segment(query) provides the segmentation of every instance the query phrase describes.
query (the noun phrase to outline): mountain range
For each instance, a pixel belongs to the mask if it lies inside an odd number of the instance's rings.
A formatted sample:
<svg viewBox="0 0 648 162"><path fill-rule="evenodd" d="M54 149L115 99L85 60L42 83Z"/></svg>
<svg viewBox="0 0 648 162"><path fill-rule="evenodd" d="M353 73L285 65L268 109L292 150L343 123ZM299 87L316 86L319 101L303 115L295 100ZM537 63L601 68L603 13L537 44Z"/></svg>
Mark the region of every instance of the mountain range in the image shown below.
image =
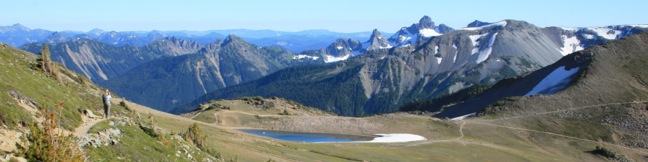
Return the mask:
<svg viewBox="0 0 648 162"><path fill-rule="evenodd" d="M306 67L289 68L251 82L225 88L202 97L191 104L174 112L189 111L198 104L212 99L235 98L246 96L276 96L290 99L311 106L343 115L360 116L398 111L403 105L421 100L431 100L451 95L467 88L489 87L504 79L523 76L557 61L566 55L594 45L604 44L610 40L620 39L642 31L644 26L614 26L591 28L568 28L550 27L542 28L523 21L507 20L491 23L472 23L466 28L451 30L442 30L431 23L427 23L427 17L423 17L419 23L403 29L423 28L436 31L435 36L426 37L419 31L415 42L388 42L395 48L370 50L361 55L339 63ZM341 46L346 50L344 55L354 55L348 46ZM336 41L335 45L345 42L349 45L356 44L349 41Z"/></svg>
<svg viewBox="0 0 648 162"><path fill-rule="evenodd" d="M144 46L164 38L173 37L180 39L189 40L202 44L212 43L218 40L225 39L227 35L236 35L243 38L248 41L259 46L267 46L278 45L295 52L313 49L318 49L327 46L331 42L339 38L366 39L370 36L371 32L360 32L346 33L334 32L326 30L308 30L296 32L288 32L269 30L258 30L240 29L218 30L196 31L161 31L157 30L147 31L107 31L100 29L93 29L87 32L73 31L53 31L41 29L32 29L20 24L15 24L10 26L0 26L0 41L15 47L19 47L31 43L57 43L82 39L89 39L108 44L118 46L123 46L127 45L134 46Z"/></svg>
<svg viewBox="0 0 648 162"><path fill-rule="evenodd" d="M475 21L463 28L454 29L443 24L436 25L429 16L424 16L416 23L402 28L388 38L375 28L368 39L341 38L329 41L328 46L295 52L281 45L264 46L234 35L225 36L222 42L216 32L109 32L94 30L85 33L65 32L53 32L16 25L2 28L1 33L23 32L31 34L22 38L12 37L14 44L25 43L21 48L37 53L44 42L50 44L53 59L73 70L83 74L93 81L139 103L168 111L181 113L190 111L207 100L248 96L279 96L342 115L360 116L398 111L406 104L443 98L473 89L482 90L504 79L523 76L556 62L565 55L593 46L641 32L645 26L637 25L625 25L589 28L538 27L525 21L507 20L492 23ZM250 40L268 39L272 36L282 36L282 32L264 31L233 30L229 32L245 35L252 32ZM312 36L319 40L325 40L323 35L336 35L326 31L309 31L287 34L300 38ZM209 38L204 40L186 35L200 35ZM436 107L428 111L438 111L441 107Z"/></svg>
<svg viewBox="0 0 648 162"><path fill-rule="evenodd" d="M230 35L225 40L207 45L196 53L177 57L169 57L152 61L141 65L117 77L107 81L105 86L133 100L152 106L169 109L192 101L196 98L221 88L257 79L286 67L307 63L311 60L293 59L294 55L289 51L278 46L261 47L245 42L241 37Z"/></svg>

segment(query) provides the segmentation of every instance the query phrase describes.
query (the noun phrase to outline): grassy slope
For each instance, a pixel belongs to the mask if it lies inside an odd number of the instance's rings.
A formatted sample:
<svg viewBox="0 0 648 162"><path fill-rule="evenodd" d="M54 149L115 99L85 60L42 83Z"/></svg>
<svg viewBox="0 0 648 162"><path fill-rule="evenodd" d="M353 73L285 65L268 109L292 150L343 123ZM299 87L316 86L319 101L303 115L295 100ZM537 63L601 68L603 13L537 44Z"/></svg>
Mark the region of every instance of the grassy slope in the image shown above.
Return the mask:
<svg viewBox="0 0 648 162"><path fill-rule="evenodd" d="M65 128L69 129L74 128L81 123L79 109L89 109L97 112L101 107L99 97L86 90L88 87L77 84L62 84L46 76L42 73L32 68L35 64L35 58L33 54L28 53L8 47L2 46L0 50L0 100L3 104L0 104L0 120L10 127L14 127L21 122L32 122L31 115L17 104L13 98L9 95L9 91L16 91L31 98L36 102L38 107L50 109L60 113L59 118L60 124ZM62 105L61 109L56 108L58 104Z"/></svg>
<svg viewBox="0 0 648 162"><path fill-rule="evenodd" d="M185 142L174 139L169 135L165 135L165 139L161 140L160 138L152 137L146 133L136 125L111 126L107 125L109 121L105 121L96 125L90 132L97 132L110 127L118 128L123 131L123 135L119 140L119 144L95 148L89 147L87 152L93 161L122 161L128 159L134 160L137 159L151 161L192 161L186 157L186 153L183 151L178 152L184 145L191 146ZM203 159L209 155L193 147L187 147L192 154L193 158L198 159Z"/></svg>
<svg viewBox="0 0 648 162"><path fill-rule="evenodd" d="M59 124L69 130L73 130L83 122L79 110L86 109L93 111L97 115L101 115L102 110L101 99L97 92L97 87L90 85L83 85L68 80L61 82L54 80L35 68L36 60L35 55L0 44L0 125L6 125L10 129L21 131L26 129L23 124L28 125L36 121L33 115L42 116L43 109L50 109L57 113ZM172 161L191 161L185 157L174 157L176 152L183 142L176 140L164 144L159 139L151 137L136 125L118 127L124 132L119 144L110 146L95 148L86 148L87 156L94 161L120 161L124 159L138 160ZM9 91L14 91L34 101L39 111L33 114L20 106L16 100L10 95ZM118 104L114 104L113 115L118 116L136 118L136 114L129 112ZM106 121L94 126L90 133L95 133L110 127ZM208 154L193 147L188 148L193 151L194 158L200 159Z"/></svg>

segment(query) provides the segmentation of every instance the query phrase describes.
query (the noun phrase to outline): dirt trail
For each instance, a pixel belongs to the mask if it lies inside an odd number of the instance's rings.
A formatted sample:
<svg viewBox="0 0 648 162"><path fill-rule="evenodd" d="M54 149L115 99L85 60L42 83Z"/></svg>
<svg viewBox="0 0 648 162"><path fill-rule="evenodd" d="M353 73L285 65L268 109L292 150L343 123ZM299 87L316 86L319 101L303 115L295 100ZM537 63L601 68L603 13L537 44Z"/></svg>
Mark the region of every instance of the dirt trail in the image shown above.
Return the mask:
<svg viewBox="0 0 648 162"><path fill-rule="evenodd" d="M86 136L88 131L95 125L100 122L105 121L111 118L105 119L107 118L102 118L100 119L96 119L88 121L85 122L74 130L73 135L77 137L79 137Z"/></svg>
<svg viewBox="0 0 648 162"><path fill-rule="evenodd" d="M199 121L197 121L169 113L163 112L140 105L126 100L122 100L121 98L113 98L112 101L113 104L119 104L119 102L124 101L129 107L131 109L140 113L145 114L151 114L157 117L161 117L173 119L180 122L195 123L199 123L208 126L218 128L224 128L222 127L216 126L212 124L206 123ZM77 137L81 137L87 135L87 132L95 125L100 122L108 120L113 118L102 118L98 119L89 119L85 121L78 127L74 129L73 135Z"/></svg>
<svg viewBox="0 0 648 162"><path fill-rule="evenodd" d="M515 127L500 125L487 122L474 120L475 121L467 121L471 124L483 125L495 127L503 128L522 131L545 134L555 136L566 138L574 140L578 140L588 142L607 145L616 147L629 150L635 151L648 154L648 151L641 149L637 148L633 148L621 145L600 141L596 141L588 139L571 136L562 134L544 131L530 129Z"/></svg>
<svg viewBox="0 0 648 162"><path fill-rule="evenodd" d="M618 105L633 104L644 103L648 103L648 101L633 101L631 102L621 102L611 103L592 105L585 106L566 108L568 109L563 109L551 111L537 113L526 115L519 115L515 116L498 118L492 119L473 119L476 120L489 121L500 120L504 120L520 118L536 116L545 115L563 112L580 110L585 109L596 108L606 106Z"/></svg>

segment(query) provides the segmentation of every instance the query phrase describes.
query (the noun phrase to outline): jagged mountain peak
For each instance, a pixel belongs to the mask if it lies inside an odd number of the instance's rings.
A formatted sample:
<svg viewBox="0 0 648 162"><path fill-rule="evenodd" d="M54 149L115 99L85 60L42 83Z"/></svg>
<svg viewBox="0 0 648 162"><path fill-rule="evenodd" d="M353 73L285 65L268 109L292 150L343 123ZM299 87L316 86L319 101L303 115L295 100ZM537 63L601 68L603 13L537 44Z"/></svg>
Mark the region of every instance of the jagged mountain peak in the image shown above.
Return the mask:
<svg viewBox="0 0 648 162"><path fill-rule="evenodd" d="M384 38L381 32L379 31L377 30L379 29L374 29L372 32L372 33L368 41L369 42L374 42L382 40L384 40Z"/></svg>
<svg viewBox="0 0 648 162"><path fill-rule="evenodd" d="M433 28L435 27L435 23L432 21L431 17L430 17L426 15L424 15L419 21L417 25L420 28Z"/></svg>
<svg viewBox="0 0 648 162"><path fill-rule="evenodd" d="M374 29L371 36L369 40L363 44L363 48L367 50L382 49L390 48L392 47L389 43L382 35L377 29Z"/></svg>
<svg viewBox="0 0 648 162"><path fill-rule="evenodd" d="M379 31L378 29L374 29L372 32L371 36L370 37L370 38L379 37L377 36L382 36L382 35Z"/></svg>
<svg viewBox="0 0 648 162"><path fill-rule="evenodd" d="M419 39L426 39L431 37L438 36L448 33L454 30L450 27L444 24L437 26L435 24L429 16L425 15L420 19L418 23L413 24L408 27L404 27L402 28L389 38L389 41L392 45L401 47L405 46L416 45Z"/></svg>

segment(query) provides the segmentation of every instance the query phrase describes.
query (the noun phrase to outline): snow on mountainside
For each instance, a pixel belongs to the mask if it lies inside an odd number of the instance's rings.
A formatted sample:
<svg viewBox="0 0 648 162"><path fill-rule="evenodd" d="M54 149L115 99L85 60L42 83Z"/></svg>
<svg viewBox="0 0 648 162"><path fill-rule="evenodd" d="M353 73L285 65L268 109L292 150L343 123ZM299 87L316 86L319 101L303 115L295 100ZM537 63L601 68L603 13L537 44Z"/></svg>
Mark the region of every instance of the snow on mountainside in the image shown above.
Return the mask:
<svg viewBox="0 0 648 162"><path fill-rule="evenodd" d="M469 37L472 43L471 54L476 55L475 63L479 63L483 62L489 58L497 38L497 32L492 32L492 29L503 28L508 25L508 20L504 20L495 22L485 22L476 20L467 25L466 27L455 30L442 24L437 27L429 16L424 16L419 21L408 27L403 27L398 31L386 40L382 36L376 29L369 40L365 42L358 48L349 40L345 40L347 45L340 45L339 41L334 42L336 49L328 49L318 56L326 63L338 62L364 53L369 50L397 48L417 47L427 42L433 37L437 37L454 32L471 33ZM648 25L619 25L615 26L582 28L561 28L553 27L541 28L544 30L557 29L561 31L553 33L546 33L551 37L558 47L554 49L564 56L568 54L582 50L587 47L604 43L610 40L619 39L638 32L640 28L648 27ZM442 61L443 57L437 57L439 65ZM456 63L456 54L451 60ZM350 48L347 46L354 46Z"/></svg>
<svg viewBox="0 0 648 162"><path fill-rule="evenodd" d="M453 29L443 24L436 26L429 16L425 16L420 19L418 23L413 24L408 27L403 27L393 35L389 39L389 41L393 46L402 47L414 45L420 40L426 39L431 37L438 36L445 34L449 32L453 31Z"/></svg>
<svg viewBox="0 0 648 162"><path fill-rule="evenodd" d="M556 62L569 53L591 46L605 44L611 36L598 36L604 32L614 34L617 39L642 31L633 26L617 26L609 27L612 31L579 29L567 30L556 27L538 27L527 22L515 20L505 20L492 23L479 22L462 29L452 31L444 30L434 30L442 35L425 38L420 29L439 29L427 16L416 24L402 29L388 39L393 47L387 50L379 48L370 51L366 42L358 46L358 41L340 39L321 51L326 55L319 55L328 62L337 62L347 59L344 63L336 63L303 69L285 69L258 80L222 89L203 96L191 104L198 104L209 99L230 98L245 96L278 96L295 100L314 107L344 115L358 116L397 111L401 105L417 100L431 99L454 94L469 88L477 88L490 86L503 79L522 76ZM539 93L550 92L561 83L551 76L549 80L537 89ZM393 41L417 40L406 44L394 44ZM178 108L178 112L183 112L184 108ZM282 91L282 89L291 89L291 91ZM426 107L434 109L438 107Z"/></svg>
<svg viewBox="0 0 648 162"><path fill-rule="evenodd" d="M561 35L561 38L563 42L563 44L559 51L564 55L570 54L584 49L580 42L580 40L575 36L571 36Z"/></svg>
<svg viewBox="0 0 648 162"><path fill-rule="evenodd" d="M561 66L553 71L549 74L543 79L527 93L523 96L529 96L541 94L552 94L561 90L565 88L579 70L579 67L575 67L570 69L566 69L565 66Z"/></svg>
<svg viewBox="0 0 648 162"><path fill-rule="evenodd" d="M594 27L566 28L562 27L558 28L554 27L548 27L544 29L549 30L561 30L558 32L560 43L558 44L562 47L556 50L560 51L564 55L576 52L588 47L604 43L610 40L620 39L639 32L644 29L648 27L648 25L615 25L617 26Z"/></svg>
<svg viewBox="0 0 648 162"><path fill-rule="evenodd" d="M500 22L491 23L487 23L480 26L477 26L469 27L473 25L468 25L470 26L462 29L460 30L470 30L472 31L477 30L481 30L483 29L492 27L497 26L502 26L502 27L507 25L507 22L505 21L498 21Z"/></svg>

